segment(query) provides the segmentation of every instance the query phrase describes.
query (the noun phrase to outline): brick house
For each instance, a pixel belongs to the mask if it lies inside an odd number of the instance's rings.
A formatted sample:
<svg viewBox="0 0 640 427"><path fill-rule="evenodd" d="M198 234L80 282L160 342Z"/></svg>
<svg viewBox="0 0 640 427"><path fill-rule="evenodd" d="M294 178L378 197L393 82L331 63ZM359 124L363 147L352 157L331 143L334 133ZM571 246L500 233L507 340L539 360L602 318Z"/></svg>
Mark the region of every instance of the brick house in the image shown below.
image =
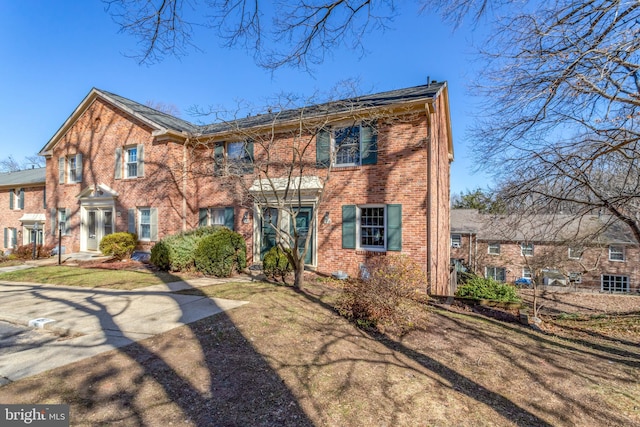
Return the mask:
<svg viewBox="0 0 640 427"><path fill-rule="evenodd" d="M640 292L640 247L623 225L607 216L591 215L578 218L570 215L534 215L523 218L485 214L469 209L451 209L451 253L452 263L462 264L478 275L512 283L519 279L537 278L539 284L562 286L567 288L606 292Z"/></svg>
<svg viewBox="0 0 640 427"><path fill-rule="evenodd" d="M288 229L293 218L310 242L306 260L307 268L328 274L340 270L355 276L366 258L392 252L406 253L427 271L432 293L445 293L449 270L449 174L453 153L447 83L434 83L306 107L199 126L106 91L93 88L40 152L46 159L47 219L46 242L57 245L57 229L62 228L62 244L70 251L97 251L100 238L114 231L128 231L137 233L141 250L149 250L162 237L204 225L222 224L242 234L247 242L250 262L257 262L275 242L274 228ZM287 169L292 162L299 166Z"/></svg>
<svg viewBox="0 0 640 427"><path fill-rule="evenodd" d="M45 222L46 203L45 180L45 168L34 168L15 172L0 173L0 228L3 234L2 247L2 253L6 253L17 247L33 242L35 227L37 243L43 243L43 235L42 226Z"/></svg>

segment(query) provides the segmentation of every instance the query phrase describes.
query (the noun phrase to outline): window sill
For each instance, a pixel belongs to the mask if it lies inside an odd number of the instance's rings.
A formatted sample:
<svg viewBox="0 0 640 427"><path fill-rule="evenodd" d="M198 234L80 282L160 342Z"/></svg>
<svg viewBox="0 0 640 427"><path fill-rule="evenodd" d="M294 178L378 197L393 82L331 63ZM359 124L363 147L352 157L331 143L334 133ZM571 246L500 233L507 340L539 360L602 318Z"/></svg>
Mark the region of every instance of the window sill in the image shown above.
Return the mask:
<svg viewBox="0 0 640 427"><path fill-rule="evenodd" d="M380 250L372 249L367 249L357 248L356 250L356 254L358 255L373 256L386 255L387 251L386 249L378 249Z"/></svg>
<svg viewBox="0 0 640 427"><path fill-rule="evenodd" d="M332 171L350 171L359 170L363 167L360 165L343 165L345 166L337 165L333 165L332 167Z"/></svg>

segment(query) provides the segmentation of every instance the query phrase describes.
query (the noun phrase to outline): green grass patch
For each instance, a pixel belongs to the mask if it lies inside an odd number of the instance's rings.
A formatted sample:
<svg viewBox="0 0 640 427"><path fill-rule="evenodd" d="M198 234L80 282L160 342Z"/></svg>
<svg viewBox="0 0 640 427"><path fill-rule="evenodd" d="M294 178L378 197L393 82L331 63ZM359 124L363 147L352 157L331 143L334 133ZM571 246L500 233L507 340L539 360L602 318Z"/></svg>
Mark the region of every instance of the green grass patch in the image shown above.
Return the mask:
<svg viewBox="0 0 640 427"><path fill-rule="evenodd" d="M96 287L113 289L130 290L160 284L173 282L182 280L179 276L164 272L135 271L123 270L109 270L63 266L44 266L19 271L0 273L0 280L5 281L33 282L38 283L92 288Z"/></svg>

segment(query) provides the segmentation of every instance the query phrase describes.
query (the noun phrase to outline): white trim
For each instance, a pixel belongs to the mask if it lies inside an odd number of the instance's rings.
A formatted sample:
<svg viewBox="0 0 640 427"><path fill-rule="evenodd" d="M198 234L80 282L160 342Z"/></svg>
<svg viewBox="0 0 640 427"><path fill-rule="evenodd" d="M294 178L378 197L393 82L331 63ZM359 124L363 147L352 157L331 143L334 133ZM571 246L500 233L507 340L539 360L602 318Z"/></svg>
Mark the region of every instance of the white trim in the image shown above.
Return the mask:
<svg viewBox="0 0 640 427"><path fill-rule="evenodd" d="M498 242L488 242L487 245L487 253L490 255L500 255L501 249L500 243ZM497 252L491 252L492 245L497 248Z"/></svg>
<svg viewBox="0 0 640 427"><path fill-rule="evenodd" d="M625 250L624 246L616 245L610 245L608 248L608 257L609 261L618 262L624 262L626 261ZM620 254L622 258L620 259L612 258L612 252ZM618 251L612 251L613 248L617 248L620 250Z"/></svg>
<svg viewBox="0 0 640 427"><path fill-rule="evenodd" d="M387 207L385 204L368 204L364 205L356 205L356 250L364 250L374 252L383 252L387 251L387 242L388 238L387 221L388 220ZM384 236L383 241L383 246L365 246L361 245L361 230L362 226L361 222L362 218L362 208L383 208L383 232Z"/></svg>

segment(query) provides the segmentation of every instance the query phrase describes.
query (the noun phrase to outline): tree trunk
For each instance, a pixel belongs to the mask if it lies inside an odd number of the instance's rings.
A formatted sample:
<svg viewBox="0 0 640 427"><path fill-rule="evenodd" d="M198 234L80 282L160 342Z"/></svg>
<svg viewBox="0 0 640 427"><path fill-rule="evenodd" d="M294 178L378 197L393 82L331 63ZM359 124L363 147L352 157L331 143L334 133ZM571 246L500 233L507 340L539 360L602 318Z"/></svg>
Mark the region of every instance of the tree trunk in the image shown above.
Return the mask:
<svg viewBox="0 0 640 427"><path fill-rule="evenodd" d="M300 265L295 267L294 270L294 286L299 289L301 289L304 283L304 263L302 262L301 261Z"/></svg>

